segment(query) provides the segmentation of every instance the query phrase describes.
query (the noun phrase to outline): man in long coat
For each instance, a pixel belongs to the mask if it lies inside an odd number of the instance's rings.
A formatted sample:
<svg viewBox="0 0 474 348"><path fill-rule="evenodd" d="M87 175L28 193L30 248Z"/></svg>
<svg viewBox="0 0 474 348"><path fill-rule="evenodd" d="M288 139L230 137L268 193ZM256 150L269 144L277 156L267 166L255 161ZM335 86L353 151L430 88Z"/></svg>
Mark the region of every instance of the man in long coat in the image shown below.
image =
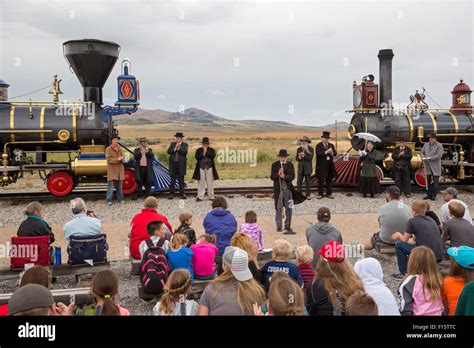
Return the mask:
<svg viewBox="0 0 474 348"><path fill-rule="evenodd" d="M116 190L117 200L120 204L123 200L122 184L125 177L125 171L123 163L124 158L122 149L119 144L120 138L116 135L114 135L111 140L111 145L106 148L105 153L107 164L107 189L106 200L107 204L111 205L113 197L114 185Z"/></svg>
<svg viewBox="0 0 474 348"><path fill-rule="evenodd" d="M430 132L429 138L429 142L424 144L421 152L423 159L423 163L425 170L426 177L425 179L428 184L428 188L427 195L424 199L436 200L436 196L438 192L439 184L439 179L441 175L442 171L441 164L441 160L443 153L443 148L442 144L438 142L436 138L436 134Z"/></svg>
<svg viewBox="0 0 474 348"><path fill-rule="evenodd" d="M324 130L322 136L322 140L316 147L316 176L318 180L318 199L322 199L324 196L324 182L326 185L326 190L327 198L334 199L332 195L332 185L333 179L336 175L336 173L333 160L337 153L335 147L332 143L329 143L330 136L330 132Z"/></svg>
<svg viewBox="0 0 474 348"><path fill-rule="evenodd" d="M207 191L209 200L214 200L214 180L219 179L214 160L216 153L214 149L209 146L209 137L204 137L202 141L202 147L198 148L195 153L195 159L197 160L195 170L193 174L193 179L198 181L198 193L196 201L203 201L206 191L206 184L207 186Z"/></svg>
<svg viewBox="0 0 474 348"><path fill-rule="evenodd" d="M298 167L297 190L302 193L302 184L304 178L306 187L306 197L309 201L311 193L311 176L313 168L312 163L314 155L314 149L309 145L312 141L307 137L305 136L300 139L300 145L297 149L296 161L298 162Z"/></svg>
<svg viewBox="0 0 474 348"><path fill-rule="evenodd" d="M406 139L400 139L400 145L393 150L392 157L394 161L394 179L397 187L404 193L406 197L411 197L411 167L412 151L406 144Z"/></svg>
<svg viewBox="0 0 474 348"><path fill-rule="evenodd" d="M153 162L154 156L153 151L148 145L146 137L141 137L139 140L139 145L134 151L134 158L135 180L137 181L138 187L137 196L141 197L143 193L142 190L142 186L145 186L146 195L149 196L151 193L151 187L153 176Z"/></svg>
<svg viewBox="0 0 474 348"><path fill-rule="evenodd" d="M184 178L186 174L186 158L188 150L188 144L183 141L184 135L182 132L177 132L175 135L175 141L171 142L167 151L169 158L169 169L171 178L170 185L170 194L169 199L173 199L175 190L176 179L178 179L179 185L180 195L182 199L186 199L185 190L185 185Z"/></svg>

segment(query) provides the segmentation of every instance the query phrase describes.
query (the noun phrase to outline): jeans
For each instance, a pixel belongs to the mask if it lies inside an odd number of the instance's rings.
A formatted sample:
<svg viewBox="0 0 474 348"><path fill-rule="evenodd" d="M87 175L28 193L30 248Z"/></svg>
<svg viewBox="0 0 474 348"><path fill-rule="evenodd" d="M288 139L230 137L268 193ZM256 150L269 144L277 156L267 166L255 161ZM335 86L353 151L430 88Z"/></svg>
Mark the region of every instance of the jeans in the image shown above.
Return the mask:
<svg viewBox="0 0 474 348"><path fill-rule="evenodd" d="M412 250L416 245L414 244L406 243L399 240L395 243L395 247L398 265L400 273L404 275L407 271L407 268L408 258Z"/></svg>
<svg viewBox="0 0 474 348"><path fill-rule="evenodd" d="M106 201L108 202L112 202L113 196L114 187L114 183L116 183L116 189L117 201L120 202L123 200L124 196L123 197L122 186L122 180L109 180L107 184L107 188Z"/></svg>
<svg viewBox="0 0 474 348"><path fill-rule="evenodd" d="M438 192L439 184L439 176L427 175L427 177L426 179L428 183L428 194L427 194L429 198L434 200L435 199ZM433 182L431 184L431 178L433 178Z"/></svg>

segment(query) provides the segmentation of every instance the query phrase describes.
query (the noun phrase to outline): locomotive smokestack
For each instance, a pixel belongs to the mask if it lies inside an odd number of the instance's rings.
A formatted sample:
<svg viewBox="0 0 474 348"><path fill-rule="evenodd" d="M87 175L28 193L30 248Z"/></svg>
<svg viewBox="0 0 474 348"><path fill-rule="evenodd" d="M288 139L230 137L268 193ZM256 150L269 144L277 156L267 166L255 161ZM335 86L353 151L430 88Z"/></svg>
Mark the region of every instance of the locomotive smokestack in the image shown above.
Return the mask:
<svg viewBox="0 0 474 348"><path fill-rule="evenodd" d="M74 40L68 41L63 44L63 49L64 55L84 89L84 101L90 101L100 105L102 104L102 89L114 66L118 58L120 47L117 43L92 39L85 39L83 40Z"/></svg>
<svg viewBox="0 0 474 348"><path fill-rule="evenodd" d="M379 51L378 57L379 59L379 74L380 96L380 102L382 108L393 108L392 103L392 60L394 56L392 49L384 49Z"/></svg>

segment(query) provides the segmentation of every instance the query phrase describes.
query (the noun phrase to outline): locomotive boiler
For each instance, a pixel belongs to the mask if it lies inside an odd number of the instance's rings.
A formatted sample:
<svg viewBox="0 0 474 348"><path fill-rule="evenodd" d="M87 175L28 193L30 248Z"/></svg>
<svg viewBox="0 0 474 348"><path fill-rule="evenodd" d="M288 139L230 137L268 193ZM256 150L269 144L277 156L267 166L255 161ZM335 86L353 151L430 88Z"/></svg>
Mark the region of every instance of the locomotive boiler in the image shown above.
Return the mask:
<svg viewBox="0 0 474 348"><path fill-rule="evenodd" d="M109 143L112 136L118 133L113 121L113 115L136 112L139 101L139 83L130 72L130 64L127 60L122 63L123 74L118 77L118 100L115 106L103 106L102 90L119 56L120 46L113 42L91 39L66 41L63 45L63 54L83 88L83 100L75 102L61 102L58 97L62 94L59 80L55 74L50 93L53 97L52 102L16 101L8 99L8 84L0 79L0 147L2 154L0 165L1 186L5 186L17 181L26 172L38 172L45 181L48 189L54 195L63 196L68 194L82 181L103 181L106 174L105 148ZM128 167L123 185L124 193L128 194L135 191L136 184L132 170Z"/></svg>
<svg viewBox="0 0 474 348"><path fill-rule="evenodd" d="M360 83L353 82L353 108L347 112L354 113L350 122L348 131L352 147L357 150L362 149L365 145L365 141L353 135L360 132L372 133L381 139L381 144L376 144L379 154L378 161L385 174L391 175L393 164L391 152L403 138L413 151L412 167L415 171L414 180L419 186L425 186L425 180L420 151L424 143L428 141L429 133L436 133L439 142L443 143L444 153L442 160L443 175L440 180L446 182L455 182L466 181L474 177L474 125L471 102L471 89L462 79L456 84L451 92L452 96L452 106L448 109L430 109L425 101L424 91L418 91L410 97L410 102L405 108L395 107L392 97L392 62L394 55L391 49L379 50L379 85L375 84L373 75L365 76Z"/></svg>

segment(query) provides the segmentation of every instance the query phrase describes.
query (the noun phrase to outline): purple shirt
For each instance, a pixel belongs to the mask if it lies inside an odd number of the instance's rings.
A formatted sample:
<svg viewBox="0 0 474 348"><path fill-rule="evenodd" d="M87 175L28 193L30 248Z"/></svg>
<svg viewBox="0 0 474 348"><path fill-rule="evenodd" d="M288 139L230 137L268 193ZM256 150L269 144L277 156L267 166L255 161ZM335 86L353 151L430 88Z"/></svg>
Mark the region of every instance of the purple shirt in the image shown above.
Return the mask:
<svg viewBox="0 0 474 348"><path fill-rule="evenodd" d="M263 235L262 231L257 223L243 223L240 227L240 232L243 232L249 235L253 242L258 246L258 250L259 252L263 250L264 249L263 240Z"/></svg>

